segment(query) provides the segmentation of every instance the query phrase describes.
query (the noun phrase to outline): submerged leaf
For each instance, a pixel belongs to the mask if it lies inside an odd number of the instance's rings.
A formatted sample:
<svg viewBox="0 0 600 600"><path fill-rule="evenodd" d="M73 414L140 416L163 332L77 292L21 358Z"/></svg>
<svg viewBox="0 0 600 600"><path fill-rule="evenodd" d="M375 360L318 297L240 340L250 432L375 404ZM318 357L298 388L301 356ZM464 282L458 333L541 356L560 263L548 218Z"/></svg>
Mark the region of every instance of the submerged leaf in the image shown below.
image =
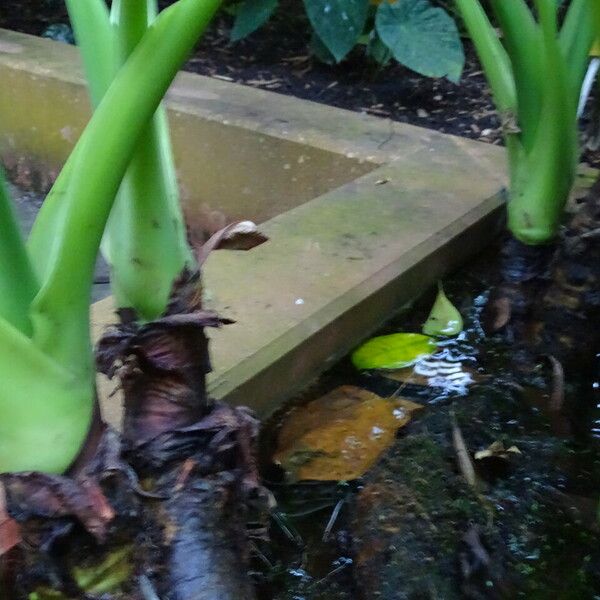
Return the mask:
<svg viewBox="0 0 600 600"><path fill-rule="evenodd" d="M422 387L439 388L445 391L462 394L466 394L469 387L485 380L486 376L478 373L476 369L467 366L460 361L451 361L438 353L431 356L419 359L414 366L383 372L385 378L405 384Z"/></svg>
<svg viewBox="0 0 600 600"><path fill-rule="evenodd" d="M454 336L461 332L463 328L463 320L459 312L449 300L445 294L442 286L439 283L439 290L434 304L427 320L423 326L423 333L432 336Z"/></svg>
<svg viewBox="0 0 600 600"><path fill-rule="evenodd" d="M371 339L357 349L352 355L352 361L355 367L361 370L372 369L398 369L410 366L416 362L419 358L432 354L437 347L435 341L428 336L414 333L398 333L389 335L376 337Z"/></svg>
<svg viewBox="0 0 600 600"><path fill-rule="evenodd" d="M298 408L290 414L280 430L277 450L273 457L274 462L281 465L292 480L345 481L355 479L363 475L393 442L397 430L409 422L414 411L419 410L423 406L402 398L385 399L371 392L352 386L342 386L320 398Z"/></svg>

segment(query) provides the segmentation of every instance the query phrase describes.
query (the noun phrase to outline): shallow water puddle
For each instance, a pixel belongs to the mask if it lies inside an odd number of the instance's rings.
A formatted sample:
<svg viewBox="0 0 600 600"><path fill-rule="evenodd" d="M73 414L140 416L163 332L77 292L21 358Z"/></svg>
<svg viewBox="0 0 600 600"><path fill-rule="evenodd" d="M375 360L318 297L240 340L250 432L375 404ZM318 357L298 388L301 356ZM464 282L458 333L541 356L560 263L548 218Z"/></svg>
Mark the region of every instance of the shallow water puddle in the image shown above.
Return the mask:
<svg viewBox="0 0 600 600"><path fill-rule="evenodd" d="M423 387L436 388L441 392L452 393L465 396L471 386L485 380L485 376L481 374L474 368L466 365L463 361L455 359L448 355L447 351L442 351L431 356L420 358L415 365L401 369L379 372L383 377L403 384Z"/></svg>
<svg viewBox="0 0 600 600"><path fill-rule="evenodd" d="M413 412L422 408L420 404L398 397L386 399L366 390L353 386L346 385L338 388L298 409L289 413L279 432L277 448L273 457L274 462L284 468L290 480L348 481L362 476L376 461L381 454L393 443L397 430L409 422Z"/></svg>
<svg viewBox="0 0 600 600"><path fill-rule="evenodd" d="M600 437L600 385L596 376L565 382L562 410L552 410L555 385L547 362L542 361L527 373L515 368L515 347L498 336L485 337L480 321L495 267L487 256L446 282L450 298L457 303L466 327L456 337L436 339L435 347L414 353L421 356L387 356L398 347L388 342L411 340L399 332L420 331L433 300L430 295L380 332L366 363L356 364L356 352L337 365L264 429L264 468L279 503L271 531L274 542L260 547L275 566L265 574L262 600L349 600L362 597L394 600L399 597L431 597L431 589L446 600L468 597L539 598L596 598L600 585L600 531L596 516L600 475L600 460L597 441ZM479 486L476 493L464 480L452 442L452 422L458 422ZM280 524L281 520L299 533L293 540ZM416 415L410 406L427 407ZM399 406L406 415L392 414ZM284 472L272 466L273 459L282 467Z"/></svg>

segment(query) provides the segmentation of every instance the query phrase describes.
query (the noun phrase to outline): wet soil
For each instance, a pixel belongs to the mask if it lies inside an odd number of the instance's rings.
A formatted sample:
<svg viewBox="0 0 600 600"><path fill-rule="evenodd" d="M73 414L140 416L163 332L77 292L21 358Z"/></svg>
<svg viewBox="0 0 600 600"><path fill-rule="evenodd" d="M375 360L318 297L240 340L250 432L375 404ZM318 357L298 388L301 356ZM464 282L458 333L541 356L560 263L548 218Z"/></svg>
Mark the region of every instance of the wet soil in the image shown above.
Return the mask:
<svg viewBox="0 0 600 600"><path fill-rule="evenodd" d="M445 356L465 362L486 378L463 394L448 389L400 384L373 373L358 374L347 360L340 363L292 405L306 402L343 384L358 385L386 397L401 395L425 405L366 476L351 483L321 484L312 481L286 485L283 474L269 459L285 410L266 427L263 438L264 473L280 503L271 526L272 543L261 545L257 578L263 588L263 598L344 600L348 598L410 599L415 598L522 598L595 599L600 593L600 528L596 519L600 482L600 401L597 377L567 381L564 408L557 414L549 410L553 386L551 374L542 361L524 374L515 369L510 346L500 337L485 338L479 319L497 271L495 250L444 283L448 294L465 317L466 331L444 345ZM435 295L432 289L406 315L395 320L382 332L419 331ZM456 424L477 471L475 488L466 483L452 438ZM473 454L498 441L518 448L520 453L474 461Z"/></svg>

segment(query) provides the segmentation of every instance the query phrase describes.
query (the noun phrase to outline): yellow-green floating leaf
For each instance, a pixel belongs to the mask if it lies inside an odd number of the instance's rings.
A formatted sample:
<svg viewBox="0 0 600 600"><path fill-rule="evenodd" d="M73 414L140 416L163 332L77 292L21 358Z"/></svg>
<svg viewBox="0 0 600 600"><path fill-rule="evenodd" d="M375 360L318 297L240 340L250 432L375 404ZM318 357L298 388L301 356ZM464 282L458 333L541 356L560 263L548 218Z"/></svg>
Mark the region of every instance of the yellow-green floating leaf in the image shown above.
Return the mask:
<svg viewBox="0 0 600 600"><path fill-rule="evenodd" d="M420 357L432 354L436 349L436 342L426 335L411 333L397 333L389 335L376 337L368 341L357 349L352 355L352 361L355 367L361 370L372 369L400 369L414 364Z"/></svg>
<svg viewBox="0 0 600 600"><path fill-rule="evenodd" d="M434 304L427 320L423 326L423 333L430 336L454 336L461 332L463 328L463 320L459 312L446 296L442 287L439 283L439 290Z"/></svg>

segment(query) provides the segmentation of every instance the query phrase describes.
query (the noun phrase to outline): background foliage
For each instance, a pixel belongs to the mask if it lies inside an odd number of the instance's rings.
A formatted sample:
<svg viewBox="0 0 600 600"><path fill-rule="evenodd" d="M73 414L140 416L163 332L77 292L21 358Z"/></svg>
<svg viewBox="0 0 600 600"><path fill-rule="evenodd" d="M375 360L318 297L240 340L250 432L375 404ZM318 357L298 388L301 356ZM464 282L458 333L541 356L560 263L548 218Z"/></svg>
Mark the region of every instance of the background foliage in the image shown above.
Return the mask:
<svg viewBox="0 0 600 600"><path fill-rule="evenodd" d="M460 77L464 64L464 54L458 29L454 20L447 10L427 0L399 0L392 2L377 0L303 0L305 11L313 31L311 45L312 53L323 62L331 64L340 62L357 46L363 46L366 56L383 66L393 59L421 74L432 77L445 77L456 83ZM235 42L257 31L281 6L278 0L243 0L228 5L227 10L234 15L234 22L231 32L231 39Z"/></svg>

